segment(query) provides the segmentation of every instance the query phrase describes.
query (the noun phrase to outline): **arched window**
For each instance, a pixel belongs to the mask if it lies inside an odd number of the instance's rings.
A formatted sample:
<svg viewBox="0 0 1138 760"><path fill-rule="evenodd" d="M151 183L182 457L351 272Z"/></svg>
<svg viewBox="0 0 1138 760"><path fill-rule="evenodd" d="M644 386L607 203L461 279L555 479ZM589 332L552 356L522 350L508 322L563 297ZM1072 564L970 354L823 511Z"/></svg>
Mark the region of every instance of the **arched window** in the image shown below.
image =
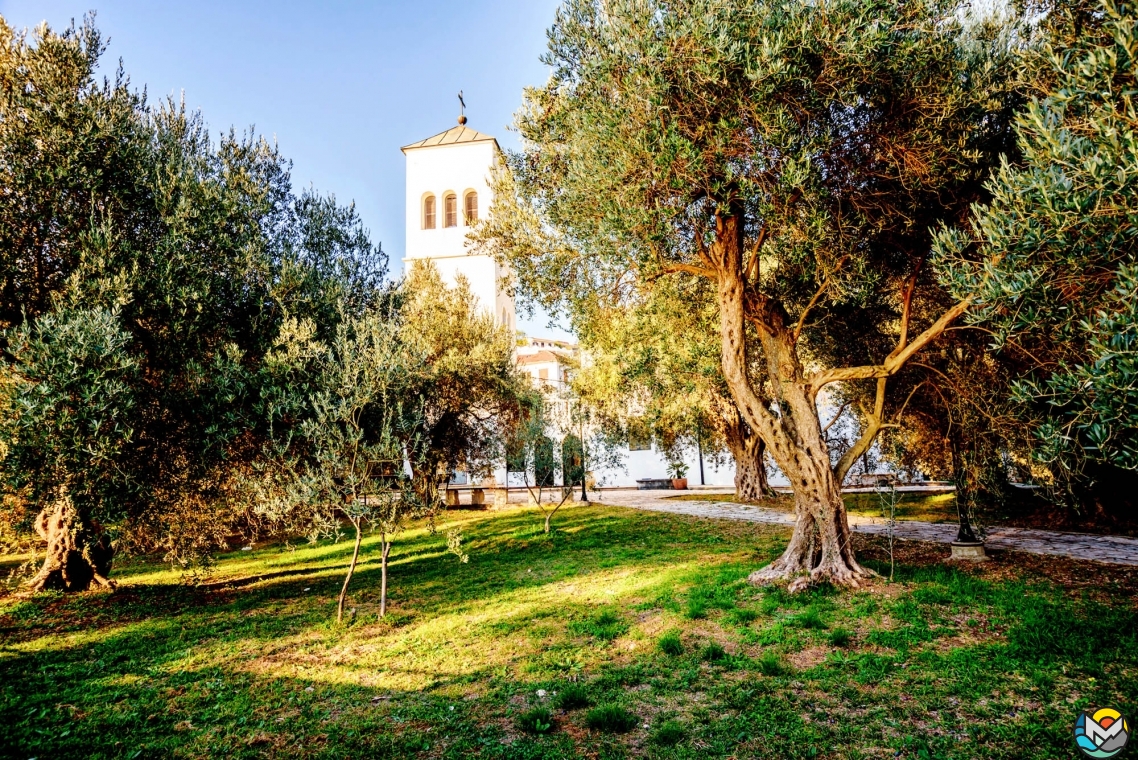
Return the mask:
<svg viewBox="0 0 1138 760"><path fill-rule="evenodd" d="M434 195L427 195L423 201L423 210L422 229L435 229L436 225L436 200Z"/></svg>
<svg viewBox="0 0 1138 760"><path fill-rule="evenodd" d="M444 197L444 227L449 228L458 226L457 211L457 198L452 192Z"/></svg>
<svg viewBox="0 0 1138 760"><path fill-rule="evenodd" d="M478 220L478 198L476 192L470 191L464 197L464 202L465 224L471 225Z"/></svg>

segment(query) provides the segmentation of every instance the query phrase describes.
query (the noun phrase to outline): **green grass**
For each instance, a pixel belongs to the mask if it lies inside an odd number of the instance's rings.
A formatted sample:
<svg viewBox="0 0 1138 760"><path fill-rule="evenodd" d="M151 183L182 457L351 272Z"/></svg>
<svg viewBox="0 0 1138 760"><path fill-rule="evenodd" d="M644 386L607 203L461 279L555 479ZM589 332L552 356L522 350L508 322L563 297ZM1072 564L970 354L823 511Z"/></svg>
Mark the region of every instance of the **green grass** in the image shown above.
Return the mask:
<svg viewBox="0 0 1138 760"><path fill-rule="evenodd" d="M676 658L684 653L684 647L679 631L672 630L661 635L658 641L658 647L661 652Z"/></svg>
<svg viewBox="0 0 1138 760"><path fill-rule="evenodd" d="M998 558L984 567L958 568L900 557L893 584L882 581L853 593L820 588L798 595L748 585L746 575L779 554L788 534L782 528L592 506L566 509L552 535L542 533L538 512L462 513L435 535L421 527L398 538L390 560L391 610L379 619L377 538L368 537L350 594L348 624L334 625L335 599L350 552L349 542L269 546L220 556L208 584L193 588L157 561L138 560L116 566L117 592L0 598L0 757L81 758L674 758L1070 758L1071 728L1079 708L1112 704L1131 711L1138 702L1138 624L1131 577L1107 566L1076 566L1070 589ZM461 526L471 561L463 565L445 551L445 530ZM880 552L868 552L864 563L881 571Z"/></svg>
<svg viewBox="0 0 1138 760"><path fill-rule="evenodd" d="M605 704L592 709L586 714L586 725L591 729L606 733L626 733L637 726L638 718L623 706L612 704Z"/></svg>
<svg viewBox="0 0 1138 760"><path fill-rule="evenodd" d="M656 744L667 747L675 746L685 738L686 733L682 725L678 721L672 720L668 720L659 725L653 732L652 737L652 741Z"/></svg>
<svg viewBox="0 0 1138 760"><path fill-rule="evenodd" d="M837 647L845 647L849 645L852 637L850 631L844 628L838 628L832 629L827 638L831 645Z"/></svg>
<svg viewBox="0 0 1138 760"><path fill-rule="evenodd" d="M549 733L553 727L554 721L551 711L546 708L539 707L523 712L518 719L518 728L523 731L530 734L542 734Z"/></svg>
<svg viewBox="0 0 1138 760"><path fill-rule="evenodd" d="M556 704L558 708L564 711L569 711L590 706L593 703L587 689L582 685L574 683L564 685L556 696Z"/></svg>

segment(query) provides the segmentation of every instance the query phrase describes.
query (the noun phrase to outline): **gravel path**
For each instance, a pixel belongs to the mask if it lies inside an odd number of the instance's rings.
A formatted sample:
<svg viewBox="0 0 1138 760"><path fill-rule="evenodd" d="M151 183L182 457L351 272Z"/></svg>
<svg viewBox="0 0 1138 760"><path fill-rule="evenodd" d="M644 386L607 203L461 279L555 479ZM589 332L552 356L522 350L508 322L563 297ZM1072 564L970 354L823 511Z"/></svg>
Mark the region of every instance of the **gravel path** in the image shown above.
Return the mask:
<svg viewBox="0 0 1138 760"><path fill-rule="evenodd" d="M993 527L988 530L986 544L990 548L1014 550L1047 555L1056 555L1113 564L1138 566L1138 538L1003 527ZM771 508L714 501L733 492L706 493L707 501L688 501L673 499L668 491L609 490L601 493L599 501L640 509L704 517L730 519L792 526L795 516ZM898 538L950 544L956 535L956 524L915 521L899 521L894 532ZM872 534L884 534L888 530L882 518L851 515L849 519L852 530Z"/></svg>

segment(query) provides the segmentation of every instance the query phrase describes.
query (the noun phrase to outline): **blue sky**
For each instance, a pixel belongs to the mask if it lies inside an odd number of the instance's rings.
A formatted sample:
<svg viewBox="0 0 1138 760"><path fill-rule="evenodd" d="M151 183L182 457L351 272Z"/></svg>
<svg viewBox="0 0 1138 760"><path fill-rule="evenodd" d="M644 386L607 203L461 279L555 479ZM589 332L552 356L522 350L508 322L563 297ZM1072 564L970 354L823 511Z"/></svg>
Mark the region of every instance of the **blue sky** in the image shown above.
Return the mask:
<svg viewBox="0 0 1138 760"><path fill-rule="evenodd" d="M538 59L545 48L545 32L554 16L557 0L435 0L431 2L328 0L319 3L288 0L194 0L0 0L0 12L15 28L32 27L43 21L61 29L91 9L97 12L96 23L110 42L102 67L109 73L121 58L135 88L146 87L151 99L173 95L201 112L215 135L234 126L240 131L250 127L278 142L283 153L293 160L293 185L333 193L342 201L354 200L374 239L381 241L397 274L404 249L404 165L400 147L451 127L458 114L457 91L464 90L471 127L496 136L504 148L517 148L516 136L507 130L524 86L544 83L548 72ZM532 334L559 336L541 317L529 323L519 318L519 326Z"/></svg>

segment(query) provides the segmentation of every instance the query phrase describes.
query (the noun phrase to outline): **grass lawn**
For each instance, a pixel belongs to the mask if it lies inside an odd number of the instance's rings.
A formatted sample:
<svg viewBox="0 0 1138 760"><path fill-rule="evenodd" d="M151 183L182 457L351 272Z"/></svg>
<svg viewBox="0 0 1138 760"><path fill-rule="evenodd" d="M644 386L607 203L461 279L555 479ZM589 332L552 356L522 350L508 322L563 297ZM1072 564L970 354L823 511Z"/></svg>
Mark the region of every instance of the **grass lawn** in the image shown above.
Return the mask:
<svg viewBox="0 0 1138 760"><path fill-rule="evenodd" d="M914 520L932 522L958 522L958 516L954 493L927 494L915 492L898 492L895 518L899 520ZM851 514L883 518L882 494L874 493L852 493L843 495L847 510ZM683 501L695 501L729 503L738 502L734 494L703 494L696 492L667 498ZM792 513L794 507L793 496L781 495L777 498L768 500L764 505Z"/></svg>
<svg viewBox="0 0 1138 760"><path fill-rule="evenodd" d="M541 534L538 512L457 513L471 561L464 565L445 552L445 535L418 530L401 537L392 553L393 612L377 619L379 574L374 540L369 540L351 595L352 620L341 628L331 622L350 543L266 547L221 556L208 586L189 587L159 562L138 560L116 568L117 592L0 598L0 758L300 757L375 758L1061 758L1074 757L1072 727L1079 708L1111 704L1133 714L1138 704L1136 570L1001 553L983 567L949 569L938 563L945 548L903 542L894 579L851 594L822 589L797 596L747 585L746 575L779 553L789 533L775 527L591 506L562 510L552 536ZM859 535L861 556L878 571L889 567L879 543Z"/></svg>

